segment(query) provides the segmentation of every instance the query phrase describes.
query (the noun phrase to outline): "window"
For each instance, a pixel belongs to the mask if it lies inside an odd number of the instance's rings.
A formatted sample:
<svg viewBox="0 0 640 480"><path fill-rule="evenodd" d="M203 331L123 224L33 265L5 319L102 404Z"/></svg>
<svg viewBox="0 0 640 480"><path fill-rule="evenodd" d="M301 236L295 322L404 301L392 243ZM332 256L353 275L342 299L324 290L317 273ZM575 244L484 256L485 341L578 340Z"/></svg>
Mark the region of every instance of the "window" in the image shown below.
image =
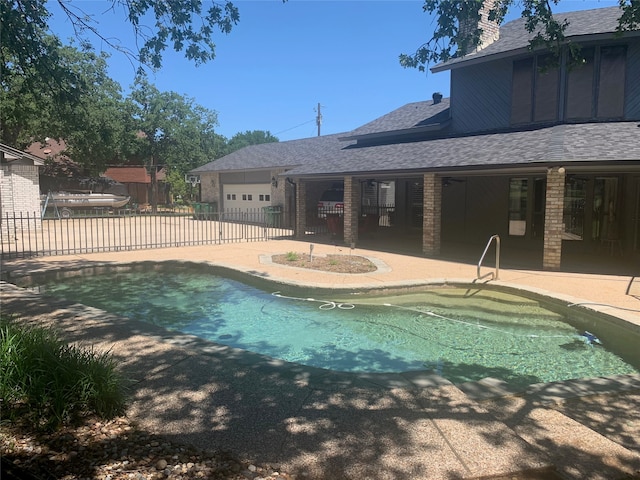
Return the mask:
<svg viewBox="0 0 640 480"><path fill-rule="evenodd" d="M597 109L596 116L599 118L618 118L623 116L624 112L624 92L626 61L626 46L617 46L615 47L602 47L600 51L599 80L597 96Z"/></svg>
<svg viewBox="0 0 640 480"><path fill-rule="evenodd" d="M552 122L564 119L569 120L612 119L622 118L624 114L624 91L626 64L626 45L589 47L581 49L583 61L579 66L563 65L562 70L553 64L554 58L549 55L540 55L514 61L512 68L511 125ZM564 106L559 105L562 97ZM561 82L561 72L565 79Z"/></svg>
<svg viewBox="0 0 640 480"><path fill-rule="evenodd" d="M526 232L527 204L528 194L528 180L525 178L514 178L510 180L509 197L509 235L514 236L524 236Z"/></svg>
<svg viewBox="0 0 640 480"><path fill-rule="evenodd" d="M511 124L518 124L536 122L545 122L557 120L558 115L559 81L559 69L552 64L552 57L547 55L518 60L513 63L512 84Z"/></svg>
<svg viewBox="0 0 640 480"><path fill-rule="evenodd" d="M231 196L232 198L230 199L235 200L236 200L236 194L232 194Z"/></svg>
<svg viewBox="0 0 640 480"><path fill-rule="evenodd" d="M247 200L247 196L246 194L242 194L242 200L245 201Z"/></svg>
<svg viewBox="0 0 640 480"><path fill-rule="evenodd" d="M264 196L265 195L261 194L259 196L259 201L264 201Z"/></svg>
<svg viewBox="0 0 640 480"><path fill-rule="evenodd" d="M619 236L618 211L618 178L614 177L596 177L594 184L593 207L592 232L592 240L618 240Z"/></svg>
<svg viewBox="0 0 640 480"><path fill-rule="evenodd" d="M584 236L584 222L587 184L587 180L582 178L574 177L568 177L566 181L565 189L563 219L564 227L563 240L583 240Z"/></svg>
<svg viewBox="0 0 640 480"><path fill-rule="evenodd" d="M568 70L567 77L566 114L566 119L587 119L592 117L593 101L594 76L595 66L595 49L582 49L583 63Z"/></svg>
<svg viewBox="0 0 640 480"><path fill-rule="evenodd" d="M265 196L265 201L270 201L270 195L268 194L266 195Z"/></svg>
<svg viewBox="0 0 640 480"><path fill-rule="evenodd" d="M533 122L544 122L557 120L558 116L559 74L559 69L552 65L553 61L552 57L548 55L536 57L536 64L534 82L534 99Z"/></svg>
<svg viewBox="0 0 640 480"><path fill-rule="evenodd" d="M250 201L252 201L252 195L250 194L247 195L247 200Z"/></svg>
<svg viewBox="0 0 640 480"><path fill-rule="evenodd" d="M231 195L229 194L227 194L226 197L227 200L231 200Z"/></svg>
<svg viewBox="0 0 640 480"><path fill-rule="evenodd" d="M513 124L527 123L531 121L533 77L532 75L533 67L533 58L529 58L523 60L515 61L513 65L512 90L512 99L511 122Z"/></svg>
<svg viewBox="0 0 640 480"><path fill-rule="evenodd" d="M599 118L603 119L623 117L624 111L624 83L626 64L626 46L621 46L591 48L582 50L583 64L569 69L567 76L565 117L569 120L573 120Z"/></svg>

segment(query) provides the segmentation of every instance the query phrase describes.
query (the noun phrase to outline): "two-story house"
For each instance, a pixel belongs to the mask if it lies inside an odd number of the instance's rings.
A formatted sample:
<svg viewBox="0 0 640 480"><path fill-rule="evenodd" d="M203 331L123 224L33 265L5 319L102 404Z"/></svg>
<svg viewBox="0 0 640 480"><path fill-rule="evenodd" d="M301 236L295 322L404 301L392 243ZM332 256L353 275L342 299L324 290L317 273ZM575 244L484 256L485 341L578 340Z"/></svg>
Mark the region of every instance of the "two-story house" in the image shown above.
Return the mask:
<svg viewBox="0 0 640 480"><path fill-rule="evenodd" d="M529 38L521 18L499 28L482 28L493 36L482 42L482 49L431 68L433 72L451 71L451 94L448 100L434 93L433 100L409 104L346 134L247 147L192 171L200 176L203 199L227 207L234 190L263 188L262 198L282 207L295 226L296 237L303 238L310 224L319 218L314 213L320 192L339 181L344 189L343 235L345 244L358 244L363 215L371 212L371 189L393 191L393 202L385 204L387 218L378 225L393 231L393 238L418 239L425 255L438 255L448 244L469 245L481 250L491 235L498 234L507 248L538 258L543 269L560 269L563 257L578 254L624 255L636 260L640 255L640 31L615 35L620 10L616 7L559 14L559 19L569 21L566 39L581 47L582 62L577 66L568 62L565 55L549 67L549 52L529 50Z"/></svg>

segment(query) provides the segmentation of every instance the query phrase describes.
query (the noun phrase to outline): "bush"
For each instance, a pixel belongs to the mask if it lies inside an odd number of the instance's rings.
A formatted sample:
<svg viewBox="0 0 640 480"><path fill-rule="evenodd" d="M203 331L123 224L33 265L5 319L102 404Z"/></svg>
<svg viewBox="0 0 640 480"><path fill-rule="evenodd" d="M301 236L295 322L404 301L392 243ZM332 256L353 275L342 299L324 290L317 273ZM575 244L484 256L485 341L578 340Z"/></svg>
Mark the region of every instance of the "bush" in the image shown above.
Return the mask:
<svg viewBox="0 0 640 480"><path fill-rule="evenodd" d="M286 260L289 261L297 261L301 258L300 257L297 253L291 251L286 253Z"/></svg>
<svg viewBox="0 0 640 480"><path fill-rule="evenodd" d="M0 401L3 407L3 416L10 418L20 417L36 427L56 428L67 422L76 420L86 414L95 414L108 420L124 413L126 408L124 379L117 370L114 359L107 353L98 353L91 349L84 349L66 344L50 329L22 326L0 317Z"/></svg>

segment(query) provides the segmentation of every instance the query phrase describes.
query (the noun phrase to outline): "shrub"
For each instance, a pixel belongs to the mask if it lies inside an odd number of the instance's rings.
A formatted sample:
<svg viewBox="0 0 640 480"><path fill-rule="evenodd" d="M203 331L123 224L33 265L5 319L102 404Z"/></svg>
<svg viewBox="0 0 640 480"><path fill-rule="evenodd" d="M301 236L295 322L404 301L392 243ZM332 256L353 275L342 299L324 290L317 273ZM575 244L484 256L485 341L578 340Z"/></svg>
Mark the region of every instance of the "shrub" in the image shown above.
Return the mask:
<svg viewBox="0 0 640 480"><path fill-rule="evenodd" d="M297 253L293 252L287 252L286 255L286 260L289 261L298 261L300 257L299 256Z"/></svg>
<svg viewBox="0 0 640 480"><path fill-rule="evenodd" d="M0 400L3 405L3 415L10 418L22 417L35 427L55 428L69 421L73 421L86 414L96 414L106 420L125 413L125 380L117 371L115 361L109 354L65 344L51 329L22 326L0 317Z"/></svg>

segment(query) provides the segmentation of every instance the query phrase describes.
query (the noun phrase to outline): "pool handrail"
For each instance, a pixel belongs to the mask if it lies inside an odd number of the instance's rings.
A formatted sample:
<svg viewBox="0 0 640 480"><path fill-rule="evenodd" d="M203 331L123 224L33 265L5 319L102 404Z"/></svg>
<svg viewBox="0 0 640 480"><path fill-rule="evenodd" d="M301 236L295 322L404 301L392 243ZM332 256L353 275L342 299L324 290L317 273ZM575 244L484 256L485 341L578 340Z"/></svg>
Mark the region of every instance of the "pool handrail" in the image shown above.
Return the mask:
<svg viewBox="0 0 640 480"><path fill-rule="evenodd" d="M495 234L490 237L485 248L483 253L478 263L477 268L477 281L485 277L490 276L492 277L491 280L499 280L500 249L500 239L499 235ZM481 277L481 266L485 256L491 244L495 240L496 242L496 255L495 272L490 272Z"/></svg>

